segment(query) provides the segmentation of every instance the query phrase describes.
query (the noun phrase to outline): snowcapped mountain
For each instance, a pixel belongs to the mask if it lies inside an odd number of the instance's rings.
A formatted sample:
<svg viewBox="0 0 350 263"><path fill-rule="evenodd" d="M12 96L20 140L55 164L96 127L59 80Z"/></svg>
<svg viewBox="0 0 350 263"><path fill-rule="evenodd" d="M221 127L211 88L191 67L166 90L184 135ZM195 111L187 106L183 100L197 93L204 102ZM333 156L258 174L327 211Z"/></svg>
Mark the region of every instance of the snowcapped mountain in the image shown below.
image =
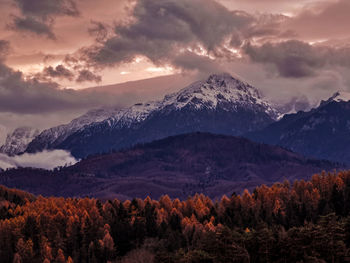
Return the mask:
<svg viewBox="0 0 350 263"><path fill-rule="evenodd" d="M302 111L294 114L285 115L282 119L270 125L259 131L245 134L247 138L260 142L277 145L287 148L295 152L300 153L306 156L321 159L325 159L350 164L350 94L343 92L337 92L327 100L321 102L320 106L306 112Z"/></svg>
<svg viewBox="0 0 350 263"><path fill-rule="evenodd" d="M236 135L262 128L278 119L280 114L264 100L256 89L248 84L232 77L230 74L212 74L208 79L196 82L178 92L165 96L163 100L135 104L129 108L118 110L113 110L105 114L101 114L98 119L89 117L89 113L73 121L69 124L46 130L30 143L27 150L33 152L48 148L57 148L70 150L77 157L84 157L90 154L128 147L137 143L142 143L178 134L199 131Z"/></svg>
<svg viewBox="0 0 350 263"><path fill-rule="evenodd" d="M269 103L263 100L257 89L248 84L234 78L227 73L211 75L206 81L198 81L183 89L178 92L165 96L163 100L136 104L129 108L121 110L114 116L105 121L111 126L128 127L133 124L144 121L148 117L155 112L161 112L180 111L183 109L190 109L195 111L206 110L216 110L220 108L227 111L233 111L242 108L259 112L264 112L274 120L278 119L280 115L278 111L271 107Z"/></svg>
<svg viewBox="0 0 350 263"><path fill-rule="evenodd" d="M112 108L102 108L88 111L87 113L73 120L68 124L58 126L45 130L35 137L31 141L28 145L27 152L34 152L39 151L45 149L50 149L54 148L67 138L70 135L87 125L105 120L112 116L118 114L119 110ZM35 150L30 150L34 148Z"/></svg>
<svg viewBox="0 0 350 263"><path fill-rule="evenodd" d="M8 155L11 156L18 154L25 151L29 143L39 134L39 130L28 127L20 127L16 129L12 132L13 133L8 134L5 142L0 148L0 152Z"/></svg>

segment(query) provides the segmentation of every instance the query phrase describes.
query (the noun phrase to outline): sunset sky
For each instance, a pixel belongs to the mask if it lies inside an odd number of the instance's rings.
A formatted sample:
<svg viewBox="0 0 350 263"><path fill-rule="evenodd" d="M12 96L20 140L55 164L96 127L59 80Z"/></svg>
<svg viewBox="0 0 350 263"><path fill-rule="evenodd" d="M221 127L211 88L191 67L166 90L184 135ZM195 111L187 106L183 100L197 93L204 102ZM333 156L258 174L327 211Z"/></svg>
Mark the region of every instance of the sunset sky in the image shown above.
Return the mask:
<svg viewBox="0 0 350 263"><path fill-rule="evenodd" d="M177 0L0 0L0 142L9 130L21 125L35 126L42 128L68 121L89 109L105 105L126 106L142 99L158 98L170 90L180 89L182 84L201 78L213 72L228 72L256 86L267 97L276 103L297 98L313 105L338 90L350 90L350 0L344 0ZM104 91L89 93L80 90L90 87L101 86L180 73L178 86L171 83L154 89L151 82L147 82L150 87L149 95L144 89L141 94L138 86L119 86L114 97Z"/></svg>

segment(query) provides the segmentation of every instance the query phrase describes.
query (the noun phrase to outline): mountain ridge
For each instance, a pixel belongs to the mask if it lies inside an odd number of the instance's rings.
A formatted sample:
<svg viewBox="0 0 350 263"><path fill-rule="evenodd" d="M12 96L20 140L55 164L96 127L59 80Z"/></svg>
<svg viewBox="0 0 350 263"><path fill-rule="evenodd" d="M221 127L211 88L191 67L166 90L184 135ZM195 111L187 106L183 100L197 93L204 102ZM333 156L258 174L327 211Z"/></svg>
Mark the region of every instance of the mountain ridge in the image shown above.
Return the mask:
<svg viewBox="0 0 350 263"><path fill-rule="evenodd" d="M136 197L145 197L149 195L153 198L157 198L164 194L183 199L196 193L203 193L214 198L219 198L224 194L229 195L234 192L240 192L246 188L251 190L256 186L262 184L270 184L280 181L310 178L314 174L324 170L341 169L345 166L327 161L313 160L279 147L252 142L245 138L199 132L174 136L148 143L136 145L131 148L100 155L95 155L84 159L72 166L51 171L32 169L14 169L6 171L0 174L0 184L25 190L36 194L72 197L91 196L104 199L116 197L126 199Z"/></svg>
<svg viewBox="0 0 350 263"><path fill-rule="evenodd" d="M234 78L226 73L221 74L213 74L203 81L197 81L177 92L165 96L163 100L139 103L125 109L117 110L105 119L98 122L91 122L63 136L54 143L47 143L45 136L40 135L29 144L26 152L37 152L49 147L71 151L73 155L80 158L92 154L127 147L140 142L150 141L178 134L198 131L220 133L231 135L239 135L270 123L279 118L279 113L267 102L263 100L258 90L246 83Z"/></svg>
<svg viewBox="0 0 350 263"><path fill-rule="evenodd" d="M320 106L307 112L300 111L298 113L286 115L280 120L267 126L261 130L245 134L245 136L253 141L282 146L309 157L320 159L325 159L350 164L350 151L346 145L350 145L350 101L339 99L333 99L338 96L332 96L331 98L320 103Z"/></svg>

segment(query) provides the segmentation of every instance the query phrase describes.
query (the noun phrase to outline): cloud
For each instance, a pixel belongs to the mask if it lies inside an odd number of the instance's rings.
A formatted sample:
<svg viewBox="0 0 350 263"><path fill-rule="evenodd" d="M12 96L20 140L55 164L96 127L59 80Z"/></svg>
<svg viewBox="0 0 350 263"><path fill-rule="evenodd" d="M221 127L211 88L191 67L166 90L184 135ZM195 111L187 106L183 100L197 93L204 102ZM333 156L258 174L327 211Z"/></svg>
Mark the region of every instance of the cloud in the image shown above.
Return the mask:
<svg viewBox="0 0 350 263"><path fill-rule="evenodd" d="M294 78L309 76L314 74L314 68L322 66L323 62L317 53L316 53L311 45L298 41L286 41L288 42L276 43L267 43L261 46L255 46L248 44L245 47L245 52L249 55L252 60L256 62L267 63L273 64L276 68L279 74L284 77L296 77Z"/></svg>
<svg viewBox="0 0 350 263"><path fill-rule="evenodd" d="M74 74L68 69L63 65L57 65L55 68L51 66L44 68L42 75L45 77L55 78L73 80Z"/></svg>
<svg viewBox="0 0 350 263"><path fill-rule="evenodd" d="M76 80L78 82L97 82L95 83L101 82L102 79L101 76L99 76L88 70L84 69L84 70L79 71L79 74Z"/></svg>
<svg viewBox="0 0 350 263"><path fill-rule="evenodd" d="M311 77L295 78L290 77L288 78L280 76L273 65L267 65L259 63L253 63L248 60L243 61L234 62L229 65L232 72L236 73L234 75L258 88L266 99L279 107L289 103L294 97L300 98L306 96L311 106L317 106L321 100L329 99L336 91L350 91L350 69L334 67L318 69L317 74Z"/></svg>
<svg viewBox="0 0 350 263"><path fill-rule="evenodd" d="M71 0L34 0L36 1L28 0L14 0L23 15L26 15L40 17L45 19L49 18L54 15L60 15L77 16L79 13L75 2Z"/></svg>
<svg viewBox="0 0 350 263"><path fill-rule="evenodd" d="M290 40L276 43L266 43L260 46L256 45L246 44L244 48L245 53L255 62L272 65L280 76L290 78L298 78L314 76L319 72L317 70L338 67L343 67L350 68L350 48L335 48L327 46L323 46L311 45L302 41Z"/></svg>
<svg viewBox="0 0 350 263"><path fill-rule="evenodd" d="M21 15L19 16L13 16L13 20L9 27L14 30L26 31L40 35L45 35L51 39L56 39L55 35L52 30L54 22L56 17L61 16L78 16L79 14L75 1L71 0L34 0L36 1L28 0L14 0L15 3Z"/></svg>
<svg viewBox="0 0 350 263"><path fill-rule="evenodd" d="M300 38L309 39L345 38L350 36L348 25L350 24L350 18L349 14L350 10L350 1L346 0L336 0L334 1L316 1L305 6L297 15L293 17L286 23L285 27L297 32Z"/></svg>
<svg viewBox="0 0 350 263"><path fill-rule="evenodd" d="M254 12L271 13L280 13L293 11L297 9L311 1L309 0L298 0L294 1L288 0L217 0L226 6L231 9L238 9L243 10L254 13Z"/></svg>
<svg viewBox="0 0 350 263"><path fill-rule="evenodd" d="M284 28L283 26L286 22L290 20L290 17L280 14L260 14L255 16L255 22L251 24L251 26L245 29L242 33L243 39L241 42L246 42L252 40L259 43L263 43L269 40L275 39L280 41L284 39L290 39L298 35L292 30Z"/></svg>
<svg viewBox="0 0 350 263"><path fill-rule="evenodd" d="M94 39L98 42L102 42L106 40L108 35L109 30L109 26L101 22L97 21L91 21L91 27L88 28L88 33L92 36L96 38Z"/></svg>
<svg viewBox="0 0 350 263"><path fill-rule="evenodd" d="M183 71L198 71L202 73L210 73L214 68L216 72L221 68L220 64L224 61L236 60L240 58L238 53L245 42L252 39L260 42L294 36L294 32L285 30L280 26L289 18L283 15L261 14L252 15L242 11L236 10L232 11L214 0L170 0L166 1L150 0L137 0L130 10L128 19L116 24L112 33L106 24L99 22L94 22L88 32L96 38L96 44L83 48L77 53L76 60L85 62L89 68L101 68L119 66L126 63L131 63L140 57L146 57L148 61L158 66L170 66ZM192 63L189 58L193 59Z"/></svg>
<svg viewBox="0 0 350 263"><path fill-rule="evenodd" d="M77 83L86 82L93 82L98 83L102 81L102 77L88 69L84 69L84 65L79 65L79 61L72 61L68 62L63 62L63 64L60 64L55 67L49 66L44 68L41 72L34 75L34 77L39 79L43 81L49 81L53 79L66 79L70 81L76 81Z"/></svg>
<svg viewBox="0 0 350 263"><path fill-rule="evenodd" d="M43 22L36 19L32 17L20 17L14 16L12 24L9 25L8 28L13 30L22 31L29 31L38 35L44 35L51 39L56 39L56 38L51 28L51 23Z"/></svg>
<svg viewBox="0 0 350 263"><path fill-rule="evenodd" d="M41 114L60 111L79 110L87 110L95 107L108 106L112 105L116 107L116 100L108 95L101 93L86 93L70 89L62 89L59 84L51 81L51 78L61 78L73 79L75 74L61 64L55 67L46 67L41 74L38 74L29 79L25 78L22 72L14 70L4 64L4 61L10 49L9 43L4 40L0 40L0 112L5 112L27 114ZM76 81L93 81L97 82L101 80L100 77L87 70L80 69Z"/></svg>
<svg viewBox="0 0 350 263"><path fill-rule="evenodd" d="M138 0L130 13L130 19L115 26L113 35L95 45L82 50L82 58L90 64L99 67L112 66L127 62L132 62L136 57L141 56L147 57L150 61L157 65L163 64L171 64L180 59L178 57L189 51L195 54L204 53L200 55L219 54L231 43L241 44L240 32L251 25L256 18L244 12L238 11L230 11L223 6L216 2L211 0L192 0L194 1L180 0L161 1L153 0ZM97 32L101 35L100 40L105 38L105 26L97 24L92 32Z"/></svg>
<svg viewBox="0 0 350 263"><path fill-rule="evenodd" d="M27 153L10 157L4 154L0 154L0 168L5 169L9 168L24 167L30 167L48 169L52 169L59 166L70 165L75 164L77 161L69 152L61 150L54 150L52 151L45 151L33 154L29 154Z"/></svg>
<svg viewBox="0 0 350 263"><path fill-rule="evenodd" d="M84 109L88 109L105 105L116 105L116 99L104 94L91 93L85 93L71 89L62 89L57 83L48 81L41 81L36 78L29 79L25 79L22 73L18 71L15 71L0 62L0 111L4 112L25 113L27 114L32 113L43 113L72 110ZM58 74L57 68L51 73Z"/></svg>
<svg viewBox="0 0 350 263"><path fill-rule="evenodd" d="M196 54L192 52L186 52L182 54L181 54L174 58L172 62L173 66L182 70L187 71L199 70L199 71L204 73L205 74L209 72L211 73L216 72L221 72L227 70L224 66L220 64L218 60L211 59L206 56L201 56Z"/></svg>

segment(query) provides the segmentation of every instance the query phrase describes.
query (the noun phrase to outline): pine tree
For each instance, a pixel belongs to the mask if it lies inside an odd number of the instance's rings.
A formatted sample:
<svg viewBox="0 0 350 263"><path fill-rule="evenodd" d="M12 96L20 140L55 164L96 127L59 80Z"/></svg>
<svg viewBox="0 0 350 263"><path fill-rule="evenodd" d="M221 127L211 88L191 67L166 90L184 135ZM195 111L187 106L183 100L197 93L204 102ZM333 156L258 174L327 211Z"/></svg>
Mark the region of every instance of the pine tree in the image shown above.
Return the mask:
<svg viewBox="0 0 350 263"><path fill-rule="evenodd" d="M14 256L13 263L22 263L22 259L20 255L18 254L20 253L16 253Z"/></svg>
<svg viewBox="0 0 350 263"><path fill-rule="evenodd" d="M66 260L62 249L59 249L57 253L57 255L55 259L55 263L66 263Z"/></svg>

